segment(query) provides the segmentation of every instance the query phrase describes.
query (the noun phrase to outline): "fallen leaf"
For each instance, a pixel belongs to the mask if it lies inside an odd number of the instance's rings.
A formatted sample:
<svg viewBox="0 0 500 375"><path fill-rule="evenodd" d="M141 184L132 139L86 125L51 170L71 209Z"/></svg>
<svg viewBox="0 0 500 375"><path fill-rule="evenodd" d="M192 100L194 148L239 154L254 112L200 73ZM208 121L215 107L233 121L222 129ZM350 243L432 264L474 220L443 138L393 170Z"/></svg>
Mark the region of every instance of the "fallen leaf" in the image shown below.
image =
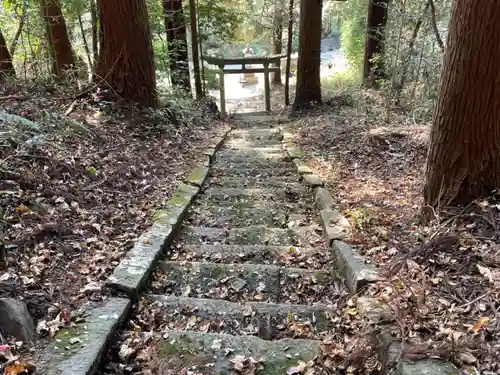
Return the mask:
<svg viewBox="0 0 500 375"><path fill-rule="evenodd" d="M489 322L489 317L480 317L476 322L471 329L471 330L473 333L477 333L481 328Z"/></svg>

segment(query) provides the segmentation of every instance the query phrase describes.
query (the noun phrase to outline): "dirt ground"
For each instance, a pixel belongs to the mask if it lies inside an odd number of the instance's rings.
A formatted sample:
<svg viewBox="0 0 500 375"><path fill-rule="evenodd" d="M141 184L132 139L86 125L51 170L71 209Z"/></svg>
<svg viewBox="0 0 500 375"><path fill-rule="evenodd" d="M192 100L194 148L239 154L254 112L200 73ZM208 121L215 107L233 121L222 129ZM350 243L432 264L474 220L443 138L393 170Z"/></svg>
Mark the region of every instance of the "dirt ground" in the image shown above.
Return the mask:
<svg viewBox="0 0 500 375"><path fill-rule="evenodd" d="M499 371L500 345L500 241L498 229L500 222L500 208L497 192L487 199L475 201L466 207L444 208L435 214L435 220L426 225L421 224L420 215L424 172L430 123L417 123L407 114L392 112L389 121L384 121L387 115L383 100L373 92L365 91L357 94L355 98L339 98L325 111L296 121L294 125L296 141L308 156L308 163L323 179L338 200L339 208L352 224L352 234L349 240L386 277L385 281L372 286L369 293L387 306L401 329L397 336L405 345L404 355L411 359L436 356L450 360L474 374L478 371L485 374Z"/></svg>
<svg viewBox="0 0 500 375"><path fill-rule="evenodd" d="M61 310L71 311L87 300L99 300L104 298L101 285L136 239L148 226L151 213L164 202L193 165L210 138L221 130L221 124L201 115L193 108L182 109L189 117L176 116L175 109L142 110L106 100L104 96L95 95L73 101L70 89L62 86L52 88L17 85L4 85L0 91L0 106L2 110L32 121L14 125L12 121L0 121L0 227L7 254L7 263L0 274L0 297L16 297L25 300L35 322L52 319Z"/></svg>

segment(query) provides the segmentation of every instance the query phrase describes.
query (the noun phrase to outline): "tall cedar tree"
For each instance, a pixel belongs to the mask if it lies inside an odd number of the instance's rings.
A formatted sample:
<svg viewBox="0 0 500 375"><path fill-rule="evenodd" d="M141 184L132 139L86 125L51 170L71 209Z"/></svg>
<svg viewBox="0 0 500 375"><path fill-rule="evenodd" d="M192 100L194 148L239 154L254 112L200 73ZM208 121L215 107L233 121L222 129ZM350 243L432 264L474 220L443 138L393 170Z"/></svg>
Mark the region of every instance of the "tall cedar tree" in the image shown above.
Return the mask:
<svg viewBox="0 0 500 375"><path fill-rule="evenodd" d="M197 7L196 0L189 0L190 14L190 19L191 41L192 49L193 69L195 85L195 91L197 99L203 98L204 94L202 86L202 80L200 64L199 51L198 23L197 18Z"/></svg>
<svg viewBox="0 0 500 375"><path fill-rule="evenodd" d="M452 17L449 28L448 43L444 58L444 63L430 138L430 147L427 160L424 191L425 205L436 208L442 205L467 203L479 197L490 194L492 190L500 187L500 71L497 64L500 59L500 8L494 0L454 0L452 8Z"/></svg>
<svg viewBox="0 0 500 375"><path fill-rule="evenodd" d="M276 14L273 21L274 23L272 43L273 41L273 54L278 55L282 54L283 40L283 28L284 18L282 13L283 9L280 8L276 10ZM280 73L275 72L273 76L273 81L272 79L273 84L282 85L282 78ZM276 66L281 66L281 62L280 60Z"/></svg>
<svg viewBox="0 0 500 375"><path fill-rule="evenodd" d="M41 9L43 17L46 23L46 27L48 35L49 43L51 50L51 56L55 59L54 64L54 74L60 76L65 71L69 70L75 63L75 61L66 27L59 0L41 0Z"/></svg>
<svg viewBox="0 0 500 375"><path fill-rule="evenodd" d="M364 55L364 70L363 72L365 83L371 86L376 84L376 80L386 78L384 62L385 46L385 29L387 21L388 5L389 0L369 0L367 22L367 28ZM373 60L376 55L381 57L377 60Z"/></svg>
<svg viewBox="0 0 500 375"><path fill-rule="evenodd" d="M322 21L322 0L301 0L299 39L298 65L297 72L296 95L292 110L297 111L310 108L315 104L321 103L320 66L321 41Z"/></svg>
<svg viewBox="0 0 500 375"><path fill-rule="evenodd" d="M95 80L99 83L106 83L125 99L138 103L144 106L156 106L156 85L154 56L147 8L145 0L98 0L100 22L102 29L102 47L99 57Z"/></svg>
<svg viewBox="0 0 500 375"><path fill-rule="evenodd" d="M183 12L182 0L163 0L164 15L169 53L169 64L172 84L183 88L187 90L191 90L191 84L190 80L188 52L186 30L186 21Z"/></svg>
<svg viewBox="0 0 500 375"><path fill-rule="evenodd" d="M6 42L2 33L0 29L0 81L4 80L6 76L13 77L15 76L15 72L11 56L7 47Z"/></svg>

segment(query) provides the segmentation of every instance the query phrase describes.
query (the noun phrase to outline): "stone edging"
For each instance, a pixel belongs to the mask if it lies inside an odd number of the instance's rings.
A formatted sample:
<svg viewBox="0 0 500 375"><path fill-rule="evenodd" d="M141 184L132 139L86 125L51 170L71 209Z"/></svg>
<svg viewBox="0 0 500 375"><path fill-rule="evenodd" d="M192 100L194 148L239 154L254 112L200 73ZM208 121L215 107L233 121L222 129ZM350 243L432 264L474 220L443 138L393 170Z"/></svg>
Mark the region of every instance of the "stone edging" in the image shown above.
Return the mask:
<svg viewBox="0 0 500 375"><path fill-rule="evenodd" d="M381 279L374 268L366 263L361 255L357 254L353 247L343 241L348 237L350 224L347 219L342 215L338 209L338 204L325 187L319 176L313 174L313 171L305 164L304 159L305 155L298 147L293 144L293 134L284 131L282 142L283 147L287 154L288 158L292 159L298 173L300 174L302 183L314 191L314 200L319 210L321 224L324 230L324 233L329 245L334 253L337 268L341 271L346 280L346 285L351 293L357 293L370 282L373 282Z"/></svg>
<svg viewBox="0 0 500 375"><path fill-rule="evenodd" d="M103 303L88 303L84 306L86 313L86 322L74 328L59 331L45 356L43 362L48 365L47 375L91 375L96 372L102 357L110 341L122 322L126 320L131 310L132 304L138 300L139 294L147 284L148 279L163 251L173 240L188 209L207 177L216 152L221 146L231 129L226 128L203 153L205 160L191 171L189 175L163 207L154 213L152 226L140 236L134 246L125 256L105 282L105 286L113 292L121 292L126 294L128 298L110 297Z"/></svg>
<svg viewBox="0 0 500 375"><path fill-rule="evenodd" d="M353 247L344 241L349 235L349 222L338 210L338 203L324 186L323 182L304 162L305 155L293 142L293 134L284 131L282 145L288 158L292 160L303 184L313 190L315 203L320 211L320 221L324 230L325 237L334 254L336 266L344 276L348 290L354 294L360 293L369 283L382 280L376 269L365 262L364 257L357 253ZM381 355L384 368L393 368L391 375L413 375L417 374L428 375L459 375L459 371L451 364L437 359L428 359L412 362L400 361L402 348L400 344L394 342L389 333L394 326L384 326L382 322L386 312L381 303L373 298L358 295L357 306L362 316L380 329L376 336L381 344L382 351Z"/></svg>

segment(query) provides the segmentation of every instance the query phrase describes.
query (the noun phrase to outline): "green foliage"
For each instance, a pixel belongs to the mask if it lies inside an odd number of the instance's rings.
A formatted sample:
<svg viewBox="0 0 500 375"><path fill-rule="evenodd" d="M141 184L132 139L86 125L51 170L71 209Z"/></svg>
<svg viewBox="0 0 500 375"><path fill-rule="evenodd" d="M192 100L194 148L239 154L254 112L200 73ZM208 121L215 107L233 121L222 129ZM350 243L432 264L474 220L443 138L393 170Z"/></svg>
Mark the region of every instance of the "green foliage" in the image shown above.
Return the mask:
<svg viewBox="0 0 500 375"><path fill-rule="evenodd" d="M368 0L350 0L345 2L341 12L342 16L341 33L341 48L344 55L347 59L351 68L354 70L360 71L362 67L363 61L365 36L366 32L366 17L368 4Z"/></svg>

